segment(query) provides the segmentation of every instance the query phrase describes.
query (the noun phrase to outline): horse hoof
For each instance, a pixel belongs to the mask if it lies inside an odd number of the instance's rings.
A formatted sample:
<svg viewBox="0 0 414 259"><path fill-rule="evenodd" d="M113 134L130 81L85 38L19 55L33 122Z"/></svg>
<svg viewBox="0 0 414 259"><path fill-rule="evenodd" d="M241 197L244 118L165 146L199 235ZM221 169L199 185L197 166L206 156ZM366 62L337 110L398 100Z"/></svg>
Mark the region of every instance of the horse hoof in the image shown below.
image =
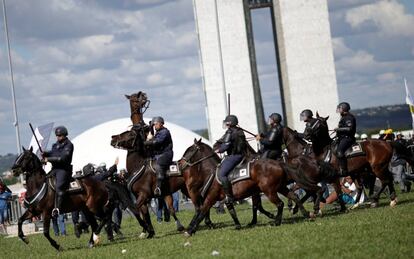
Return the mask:
<svg viewBox="0 0 414 259"><path fill-rule="evenodd" d="M89 248L93 248L94 247L94 243L92 242L88 242L88 246Z"/></svg>
<svg viewBox="0 0 414 259"><path fill-rule="evenodd" d="M184 231L185 230L184 226L180 225L177 225L177 231L180 232Z"/></svg>
<svg viewBox="0 0 414 259"><path fill-rule="evenodd" d="M372 202L371 204L371 208L376 208L378 206L378 202Z"/></svg>
<svg viewBox="0 0 414 259"><path fill-rule="evenodd" d="M97 236L94 232L93 237L93 243L94 245L98 245L100 242L100 238L98 234Z"/></svg>
<svg viewBox="0 0 414 259"><path fill-rule="evenodd" d="M390 202L390 207L393 208L397 205L398 200L396 198Z"/></svg>
<svg viewBox="0 0 414 259"><path fill-rule="evenodd" d="M187 231L186 230L183 234L185 235L183 236L187 238L191 237L191 233L190 233Z"/></svg>
<svg viewBox="0 0 414 259"><path fill-rule="evenodd" d="M139 239L145 239L146 237L146 233L142 232L141 233L139 236Z"/></svg>
<svg viewBox="0 0 414 259"><path fill-rule="evenodd" d="M359 207L359 205L361 204L357 203L353 205L348 209L353 210Z"/></svg>
<svg viewBox="0 0 414 259"><path fill-rule="evenodd" d="M147 239L150 239L154 237L155 236L155 232L150 232L147 237Z"/></svg>
<svg viewBox="0 0 414 259"><path fill-rule="evenodd" d="M294 215L298 213L298 208L295 207L292 211L293 216Z"/></svg>
<svg viewBox="0 0 414 259"><path fill-rule="evenodd" d="M240 230L241 229L241 225L239 224L238 223L235 227L236 230Z"/></svg>
<svg viewBox="0 0 414 259"><path fill-rule="evenodd" d="M318 211L314 211L314 213L316 216L323 217L323 213L322 210L316 210Z"/></svg>
<svg viewBox="0 0 414 259"><path fill-rule="evenodd" d="M311 212L309 212L309 219L313 220L313 219L317 218L316 217L315 213Z"/></svg>
<svg viewBox="0 0 414 259"><path fill-rule="evenodd" d="M214 224L212 223L207 224L205 225L210 229L214 229Z"/></svg>
<svg viewBox="0 0 414 259"><path fill-rule="evenodd" d="M24 237L20 237L20 240L24 242L25 244L29 244L29 242L26 237L27 236L22 236Z"/></svg>
<svg viewBox="0 0 414 259"><path fill-rule="evenodd" d="M64 251L63 247L59 245L57 250L60 252L63 252Z"/></svg>
<svg viewBox="0 0 414 259"><path fill-rule="evenodd" d="M246 226L251 227L252 227L256 226L257 222L251 222Z"/></svg>

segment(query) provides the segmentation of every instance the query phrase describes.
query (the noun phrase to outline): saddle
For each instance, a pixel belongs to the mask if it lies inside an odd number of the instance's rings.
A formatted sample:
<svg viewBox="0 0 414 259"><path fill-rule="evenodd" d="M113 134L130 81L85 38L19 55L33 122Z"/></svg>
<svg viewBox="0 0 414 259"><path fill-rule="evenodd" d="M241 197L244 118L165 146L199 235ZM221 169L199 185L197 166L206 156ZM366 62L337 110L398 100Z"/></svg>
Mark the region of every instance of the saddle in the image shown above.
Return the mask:
<svg viewBox="0 0 414 259"><path fill-rule="evenodd" d="M81 179L79 178L77 178L75 179L71 177L69 187L66 191L67 194L77 194L84 193L84 189L79 179ZM48 177L48 184L50 188L54 191L56 191L55 177L53 175L52 177ZM84 178L85 177L83 177L80 178Z"/></svg>
<svg viewBox="0 0 414 259"><path fill-rule="evenodd" d="M352 146L345 151L345 157L347 158L351 158L359 156L363 156L366 155L366 154L362 147L360 143L354 143ZM327 150L324 157L324 162L330 163L330 162L332 158L332 154L337 152L337 146L338 145L334 144L330 146L332 147L328 149Z"/></svg>
<svg viewBox="0 0 414 259"><path fill-rule="evenodd" d="M166 173L166 177L173 177L182 176L182 173L178 164L176 161L174 161L170 164L169 168ZM153 165L154 162L155 164L155 160L150 160L150 167L153 172L156 173L156 171Z"/></svg>
<svg viewBox="0 0 414 259"><path fill-rule="evenodd" d="M257 159L255 159L248 161L247 162L245 158L237 165L236 165L234 169L228 174L228 178L230 182L232 185L238 182L243 180L250 179L250 164L256 160ZM216 179L221 186L222 184L219 179L218 175L221 167L221 164L219 164L216 169Z"/></svg>

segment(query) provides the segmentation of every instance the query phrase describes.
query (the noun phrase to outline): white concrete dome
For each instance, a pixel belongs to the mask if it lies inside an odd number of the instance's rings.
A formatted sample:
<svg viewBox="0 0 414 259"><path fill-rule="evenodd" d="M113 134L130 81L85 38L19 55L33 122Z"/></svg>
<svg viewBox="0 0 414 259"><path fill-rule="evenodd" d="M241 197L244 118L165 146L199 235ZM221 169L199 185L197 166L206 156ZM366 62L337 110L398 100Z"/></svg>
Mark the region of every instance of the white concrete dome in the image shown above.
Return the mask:
<svg viewBox="0 0 414 259"><path fill-rule="evenodd" d="M88 163L92 163L98 165L103 162L105 162L108 168L113 165L116 157L119 156L119 162L118 169L126 168L126 157L127 151L114 148L110 145L111 137L112 135L116 135L130 129L132 124L129 117L106 122L89 129L72 139L74 146L73 160L72 161L74 171L78 170ZM174 160L180 159L187 148L193 144L194 138L199 139L201 136L189 130L175 124L166 121L164 126L170 130L173 140ZM210 144L210 142L203 138L202 142ZM151 120L147 118L143 119L147 122Z"/></svg>

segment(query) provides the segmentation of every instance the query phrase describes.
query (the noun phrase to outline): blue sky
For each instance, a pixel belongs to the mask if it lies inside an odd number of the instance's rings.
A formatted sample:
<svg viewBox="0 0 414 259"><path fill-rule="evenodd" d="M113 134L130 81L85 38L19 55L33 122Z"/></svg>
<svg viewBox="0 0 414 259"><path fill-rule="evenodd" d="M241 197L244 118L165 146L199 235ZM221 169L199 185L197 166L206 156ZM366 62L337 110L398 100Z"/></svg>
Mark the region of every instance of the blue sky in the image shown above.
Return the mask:
<svg viewBox="0 0 414 259"><path fill-rule="evenodd" d="M8 13L22 145L28 145L30 138L29 122L38 125L50 122L67 125L71 138L93 126L109 120L129 116L129 106L123 95L141 90L147 92L151 100L151 106L146 116L162 115L168 120L191 129L206 128L204 104L193 13L192 1L151 0L95 1L65 0L41 0L37 1L7 0ZM353 0L328 0L337 79L340 99L350 102L355 109L385 104L403 103L405 96L402 77L407 77L410 88L414 90L414 1L408 0L393 1ZM267 12L259 10L253 13L260 81L264 98L266 114L280 109L279 95L275 86L277 78L272 40ZM2 20L1 22L0 48L0 154L16 152L7 58Z"/></svg>

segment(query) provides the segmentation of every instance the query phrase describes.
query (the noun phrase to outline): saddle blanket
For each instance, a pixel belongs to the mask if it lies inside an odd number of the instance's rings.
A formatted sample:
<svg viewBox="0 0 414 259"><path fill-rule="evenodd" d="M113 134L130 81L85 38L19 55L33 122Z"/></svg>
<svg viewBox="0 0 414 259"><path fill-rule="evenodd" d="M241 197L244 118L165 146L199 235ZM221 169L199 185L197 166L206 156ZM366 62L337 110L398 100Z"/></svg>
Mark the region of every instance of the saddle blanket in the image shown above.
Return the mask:
<svg viewBox="0 0 414 259"><path fill-rule="evenodd" d="M250 164L255 160L246 162L244 160L239 164L229 173L228 178L232 185L238 182L243 180L250 179ZM219 179L219 173L221 166L222 165L219 165L216 170L216 179L219 183L220 185L222 184L220 180Z"/></svg>

